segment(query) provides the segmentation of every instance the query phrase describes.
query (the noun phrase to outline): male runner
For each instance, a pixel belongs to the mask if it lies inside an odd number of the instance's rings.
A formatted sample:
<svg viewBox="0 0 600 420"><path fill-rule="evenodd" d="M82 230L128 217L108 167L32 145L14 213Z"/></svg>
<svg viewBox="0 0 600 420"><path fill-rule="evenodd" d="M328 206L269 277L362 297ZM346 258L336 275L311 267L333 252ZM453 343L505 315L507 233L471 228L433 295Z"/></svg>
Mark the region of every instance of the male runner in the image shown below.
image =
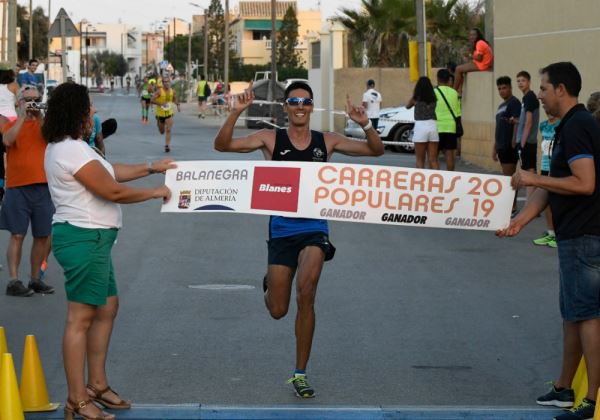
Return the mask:
<svg viewBox="0 0 600 420"><path fill-rule="evenodd" d="M140 98L142 115L142 124L148 124L148 118L149 110L153 93L154 84L149 82L147 77L144 77L141 90L141 94Z"/></svg>
<svg viewBox="0 0 600 420"><path fill-rule="evenodd" d="M310 398L315 396L315 392L306 379L306 368L310 354L315 324L314 304L317 286L324 261L333 259L335 249L328 239L328 226L326 220L272 216L269 225L268 258L268 271L263 283L265 304L274 320L285 316L288 310L293 279L296 274L297 313L295 325L296 339L296 368L290 381L299 397ZM363 107L356 107L347 100L347 111L351 119L362 126L366 134L367 142L355 141L336 133L309 130L310 116L313 110L313 92L309 85L303 82L295 82L286 87L284 108L288 115L289 125L288 129L262 130L244 137L232 138L235 124L239 117L252 103L255 98L251 85L240 95L214 141L215 149L222 152L238 152L242 153L261 150L267 160L288 161L307 161L326 162L335 151L352 156L378 156L384 154L384 147L377 132L373 127Z"/></svg>
<svg viewBox="0 0 600 420"><path fill-rule="evenodd" d="M157 86L152 98L151 102L157 105L156 108L156 116L158 129L160 133L165 135L165 152L170 152L171 134L173 123L173 117L174 113L173 108L173 104L175 104L179 113L180 111L180 105L177 100L175 92L171 87L171 81L169 76L164 76L162 79L162 86Z"/></svg>

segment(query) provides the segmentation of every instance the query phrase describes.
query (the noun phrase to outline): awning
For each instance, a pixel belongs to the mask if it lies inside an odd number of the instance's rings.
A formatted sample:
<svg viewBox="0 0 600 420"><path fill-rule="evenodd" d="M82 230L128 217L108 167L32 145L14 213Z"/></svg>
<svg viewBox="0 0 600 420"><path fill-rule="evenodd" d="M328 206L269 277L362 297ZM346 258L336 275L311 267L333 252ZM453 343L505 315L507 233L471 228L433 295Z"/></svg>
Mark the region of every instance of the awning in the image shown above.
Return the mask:
<svg viewBox="0 0 600 420"><path fill-rule="evenodd" d="M244 30L254 30L269 31L272 29L272 25L271 20L266 19L252 20L244 20ZM282 25L282 21L277 19L276 24L276 29L279 30Z"/></svg>

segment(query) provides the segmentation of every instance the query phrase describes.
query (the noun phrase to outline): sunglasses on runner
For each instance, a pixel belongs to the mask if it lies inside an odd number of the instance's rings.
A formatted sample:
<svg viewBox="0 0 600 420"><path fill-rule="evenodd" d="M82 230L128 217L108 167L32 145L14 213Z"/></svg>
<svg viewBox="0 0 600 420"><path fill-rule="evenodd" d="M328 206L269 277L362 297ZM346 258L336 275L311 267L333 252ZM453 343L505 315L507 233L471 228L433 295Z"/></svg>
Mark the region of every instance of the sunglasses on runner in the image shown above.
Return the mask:
<svg viewBox="0 0 600 420"><path fill-rule="evenodd" d="M313 99L311 98L291 97L286 99L286 103L290 106L298 106L302 104L302 105L309 106L313 105Z"/></svg>

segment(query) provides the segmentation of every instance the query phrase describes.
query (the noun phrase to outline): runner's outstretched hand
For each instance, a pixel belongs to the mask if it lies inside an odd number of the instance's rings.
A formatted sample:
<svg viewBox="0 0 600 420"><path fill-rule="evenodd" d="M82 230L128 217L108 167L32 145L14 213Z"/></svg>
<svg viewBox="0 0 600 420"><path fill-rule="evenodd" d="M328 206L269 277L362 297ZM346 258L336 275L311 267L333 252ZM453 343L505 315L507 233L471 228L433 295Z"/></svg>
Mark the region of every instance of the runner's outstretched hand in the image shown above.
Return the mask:
<svg viewBox="0 0 600 420"><path fill-rule="evenodd" d="M241 113L250 106L255 98L255 95L252 89L253 87L253 81L250 81L249 85L244 91L244 92L235 96L235 100L232 107L233 112Z"/></svg>
<svg viewBox="0 0 600 420"><path fill-rule="evenodd" d="M369 119L365 111L364 107L360 106L356 106L351 103L350 97L347 93L346 100L346 111L348 115L351 119L362 127L368 124Z"/></svg>

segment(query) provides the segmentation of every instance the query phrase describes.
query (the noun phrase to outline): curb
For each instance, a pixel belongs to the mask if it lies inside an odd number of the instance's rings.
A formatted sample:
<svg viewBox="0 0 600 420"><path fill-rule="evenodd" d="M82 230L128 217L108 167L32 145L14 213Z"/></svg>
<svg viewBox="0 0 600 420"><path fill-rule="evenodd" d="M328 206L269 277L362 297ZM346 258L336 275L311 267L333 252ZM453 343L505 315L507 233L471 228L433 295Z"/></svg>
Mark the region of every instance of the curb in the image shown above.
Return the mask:
<svg viewBox="0 0 600 420"><path fill-rule="evenodd" d="M133 405L132 409L123 411L112 411L118 414L118 419L141 420L159 419L166 420L230 419L296 419L351 420L355 419L368 420L458 420L466 419L489 420L547 420L563 411L557 409L517 407L456 407L452 406L426 407L365 406L349 407L307 407L302 405L280 406L236 406L192 404L154 405L139 404ZM26 419L47 420L63 419L62 409L51 413L35 413L27 414Z"/></svg>

